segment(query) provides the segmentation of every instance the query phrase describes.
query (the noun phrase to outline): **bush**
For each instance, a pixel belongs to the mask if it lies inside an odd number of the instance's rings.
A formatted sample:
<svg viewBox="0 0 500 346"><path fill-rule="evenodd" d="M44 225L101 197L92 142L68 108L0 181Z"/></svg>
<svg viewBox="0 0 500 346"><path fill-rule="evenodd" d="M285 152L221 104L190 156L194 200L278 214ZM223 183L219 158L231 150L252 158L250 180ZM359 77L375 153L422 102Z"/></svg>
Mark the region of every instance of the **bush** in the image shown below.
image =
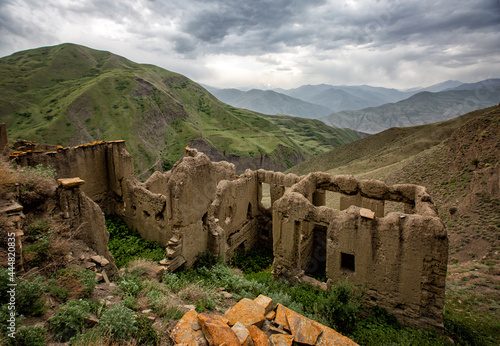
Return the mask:
<svg viewBox="0 0 500 346"><path fill-rule="evenodd" d="M330 292L322 308L322 313L331 326L338 331L345 334L351 334L355 329L359 318L358 313L360 310L360 302L361 298L360 296L356 296L353 284L352 284L347 281L344 282L332 287Z"/></svg>
<svg viewBox="0 0 500 346"><path fill-rule="evenodd" d="M38 266L46 261L49 255L50 243L48 236L43 236L34 243L23 247L23 254L24 262L29 265L33 267Z"/></svg>
<svg viewBox="0 0 500 346"><path fill-rule="evenodd" d="M127 273L121 277L118 281L118 287L124 292L123 296L128 295L132 295L130 296L136 297L139 292L143 289L143 281L140 276L135 275L133 274Z"/></svg>
<svg viewBox="0 0 500 346"><path fill-rule="evenodd" d="M42 326L27 326L21 328L17 330L15 337L14 345L25 346L25 345L34 346L43 346L47 344L46 339L47 330Z"/></svg>
<svg viewBox="0 0 500 346"><path fill-rule="evenodd" d="M72 300L65 304L58 312L58 313L49 320L50 326L50 330L60 341L66 342L71 338L82 332L85 326L85 317L90 317L89 313L91 309L90 305L87 301L81 300Z"/></svg>
<svg viewBox="0 0 500 346"><path fill-rule="evenodd" d="M79 267L75 266L71 266L60 270L56 273L58 286L62 288L66 288L69 292L74 298L80 298L91 297L93 293L96 283L95 276L95 272ZM51 294L54 290L56 294L59 293L64 295L64 290L51 289Z"/></svg>
<svg viewBox="0 0 500 346"><path fill-rule="evenodd" d="M161 246L156 242L152 241L147 241L141 238L138 233L129 229L123 220L115 216L106 216L106 226L110 236L108 244L108 247L113 256L118 267L124 267L131 261L139 258L152 260L157 262L165 258L165 248Z"/></svg>
<svg viewBox="0 0 500 346"><path fill-rule="evenodd" d="M207 251L198 254L194 264L193 263L193 268L195 269L199 268L204 267L208 269L212 268L216 263L220 262L218 258L219 257L214 256L211 252L207 250Z"/></svg>
<svg viewBox="0 0 500 346"><path fill-rule="evenodd" d="M47 310L46 303L46 299L43 293L45 289L44 278L36 275L32 275L27 279L18 283L16 294L16 307L19 313L32 316L39 316L44 314Z"/></svg>
<svg viewBox="0 0 500 346"><path fill-rule="evenodd" d="M261 271L266 269L272 264L273 260L273 255L268 251L252 249L244 253L235 253L233 260L235 266L240 269L246 274Z"/></svg>
<svg viewBox="0 0 500 346"><path fill-rule="evenodd" d="M159 337L156 331L152 326L152 321L148 319L146 315L141 315L137 318L136 322L138 330L135 336L136 341L140 345L159 345Z"/></svg>
<svg viewBox="0 0 500 346"><path fill-rule="evenodd" d="M113 339L118 340L127 340L135 334L138 330L136 320L134 316L134 312L122 305L116 305L108 310L104 311L99 321L98 327L102 332L107 333L112 336Z"/></svg>
<svg viewBox="0 0 500 346"><path fill-rule="evenodd" d="M33 242L38 240L45 236L49 236L51 234L52 230L52 229L47 221L42 219L38 219L33 222L27 226L24 233L26 237L26 239L25 240L29 242Z"/></svg>

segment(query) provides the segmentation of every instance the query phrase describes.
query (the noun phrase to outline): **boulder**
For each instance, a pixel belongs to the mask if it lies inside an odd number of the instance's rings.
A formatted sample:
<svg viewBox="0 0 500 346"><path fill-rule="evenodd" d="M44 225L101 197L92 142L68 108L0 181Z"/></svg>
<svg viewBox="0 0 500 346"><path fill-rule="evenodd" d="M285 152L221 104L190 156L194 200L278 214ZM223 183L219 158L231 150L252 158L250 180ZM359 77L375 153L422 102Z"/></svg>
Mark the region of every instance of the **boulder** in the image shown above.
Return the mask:
<svg viewBox="0 0 500 346"><path fill-rule="evenodd" d="M191 310L186 313L176 325L170 334L171 339L173 340L175 344L180 344L185 343L191 345L209 345L201 329L201 327L198 321L198 315L195 310Z"/></svg>
<svg viewBox="0 0 500 346"><path fill-rule="evenodd" d="M242 323L247 328L251 325L255 325L260 328L262 326L265 319L265 311L264 307L252 300L244 298L241 300L227 312L224 317L229 321L229 325L233 325L238 321Z"/></svg>
<svg viewBox="0 0 500 346"><path fill-rule="evenodd" d="M231 329L233 330L233 331L237 336L242 346L253 346L253 342L248 329L240 322L236 322Z"/></svg>
<svg viewBox="0 0 500 346"><path fill-rule="evenodd" d="M275 346L291 346L293 343L294 337L291 335L277 334L273 334L270 338L269 337L270 345Z"/></svg>
<svg viewBox="0 0 500 346"><path fill-rule="evenodd" d="M255 326L253 325L252 325L248 327L248 330L255 346L270 346L269 341L267 335L261 330Z"/></svg>
<svg viewBox="0 0 500 346"><path fill-rule="evenodd" d="M228 325L228 320L223 317L216 315L211 315L203 313L198 314L198 321L202 328L203 333L208 342L210 346L216 346L221 345L225 343L226 346L240 346L240 342L238 337L232 329Z"/></svg>
<svg viewBox="0 0 500 346"><path fill-rule="evenodd" d="M258 297L254 299L255 302L264 307L265 311L265 315L267 315L273 308L273 300L270 298L263 295L259 295Z"/></svg>

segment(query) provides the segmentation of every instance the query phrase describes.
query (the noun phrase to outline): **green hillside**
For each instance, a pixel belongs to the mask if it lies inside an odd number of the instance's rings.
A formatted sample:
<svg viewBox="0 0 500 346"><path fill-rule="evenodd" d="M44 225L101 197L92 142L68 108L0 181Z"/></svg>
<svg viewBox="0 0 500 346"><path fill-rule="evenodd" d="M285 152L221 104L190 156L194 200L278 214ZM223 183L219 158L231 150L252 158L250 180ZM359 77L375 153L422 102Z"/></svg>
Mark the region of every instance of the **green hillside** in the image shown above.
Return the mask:
<svg viewBox="0 0 500 346"><path fill-rule="evenodd" d="M254 167L263 161L265 168L278 170L284 169L315 155L359 138L353 131L329 127L313 120L297 119L297 123L229 106L219 101L202 87L183 76L152 65L137 64L117 55L72 44L64 44L19 52L0 59L0 121L7 123L10 138L29 139L36 142L63 145L73 145L102 140L125 139L136 164L136 170L144 177L156 169L169 169L182 154L186 145L197 144L204 148L214 157L233 161L240 171L245 169L244 164Z"/></svg>

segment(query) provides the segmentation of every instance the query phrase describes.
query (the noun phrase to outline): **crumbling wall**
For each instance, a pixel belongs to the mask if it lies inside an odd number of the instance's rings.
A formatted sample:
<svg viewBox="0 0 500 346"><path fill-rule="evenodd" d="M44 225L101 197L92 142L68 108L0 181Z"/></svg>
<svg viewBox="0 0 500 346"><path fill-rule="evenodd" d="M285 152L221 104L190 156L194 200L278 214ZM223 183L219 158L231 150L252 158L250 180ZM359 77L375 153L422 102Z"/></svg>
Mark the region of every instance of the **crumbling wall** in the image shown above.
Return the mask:
<svg viewBox="0 0 500 346"><path fill-rule="evenodd" d="M437 215L435 206L424 188L416 185L395 185L390 187L379 181L369 180L356 181L353 177L345 176L330 177L321 173L312 173L292 187L274 204L273 225L275 276L283 276L295 282L305 281L308 270L314 275L317 268L324 267L324 276L329 285L348 279L353 283L366 286L366 304L382 306L404 323L423 326L432 325L442 329L448 245L446 229ZM341 211L313 204L314 190L318 188L340 192L348 197L357 196L378 201L388 200L405 203L412 207L413 214L391 213L384 217L353 204ZM324 248L312 237L321 237L324 231ZM363 203L361 199L349 200Z"/></svg>
<svg viewBox="0 0 500 346"><path fill-rule="evenodd" d="M206 155L186 147L186 153L170 171L165 173L156 172L144 183L137 181L133 172L133 164L123 141L98 143L48 152L26 152L17 154L14 158L18 163L28 165L47 164L57 169L59 177L80 177L87 182L81 189L107 212L120 215L147 240L154 240L166 246L166 264L171 272L182 265L191 266L199 253L207 250L228 260L238 251L246 251L260 242L272 247L274 255L275 276L287 278L293 282L308 281L324 288L347 278L355 284L366 285L366 304L382 306L404 323L443 327L442 313L444 298L448 243L446 229L438 217L432 199L423 187L409 184L388 186L382 182L374 180L359 180L347 175L332 176L325 173L312 173L304 177L261 170L255 171L248 170L241 176L235 176L235 166L226 162L212 163ZM325 207L326 191L340 193L340 211ZM385 201L404 203L404 212L385 213ZM271 207L267 208L262 205L262 184L270 184ZM266 233L272 224L272 232ZM315 276L320 282L310 277Z"/></svg>
<svg viewBox="0 0 500 346"><path fill-rule="evenodd" d="M40 164L54 168L57 173L57 178L71 178L78 177L82 179L86 182L81 188L84 193L103 207L110 202L106 199L113 198L112 204L123 195L123 188L122 184L125 179L134 175L132 158L126 149L125 142L121 141L106 142L103 141L74 147L70 147L64 148L60 147L54 151L45 151L39 150L23 152L17 152L11 156L19 166L36 166ZM109 214L112 210L106 210Z"/></svg>

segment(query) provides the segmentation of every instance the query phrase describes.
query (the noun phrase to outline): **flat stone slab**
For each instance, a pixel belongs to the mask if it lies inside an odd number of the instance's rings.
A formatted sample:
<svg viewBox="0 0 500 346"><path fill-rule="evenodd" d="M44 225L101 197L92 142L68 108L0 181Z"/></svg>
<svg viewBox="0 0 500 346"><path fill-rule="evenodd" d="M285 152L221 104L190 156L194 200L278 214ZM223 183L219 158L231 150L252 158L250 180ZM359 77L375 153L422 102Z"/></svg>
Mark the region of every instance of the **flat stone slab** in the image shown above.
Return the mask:
<svg viewBox="0 0 500 346"><path fill-rule="evenodd" d="M360 215L365 218L372 219L374 219L376 213L371 210L366 208L361 208L360 211Z"/></svg>
<svg viewBox="0 0 500 346"><path fill-rule="evenodd" d="M240 346L240 341L238 337L231 328L227 324L228 320L223 317L216 315L211 315L203 313L198 314L198 321L202 328L204 334L210 346L214 345L213 346L225 344L227 346Z"/></svg>
<svg viewBox="0 0 500 346"><path fill-rule="evenodd" d="M270 346L269 341L267 336L263 331L256 327L257 326L251 325L253 326L248 327L248 330L255 346Z"/></svg>
<svg viewBox="0 0 500 346"><path fill-rule="evenodd" d="M260 328L263 324L265 320L265 311L264 307L254 301L247 298L244 298L241 300L227 312L224 317L229 321L229 325L233 325L238 321L242 323L247 328L251 325L255 325Z"/></svg>
<svg viewBox="0 0 500 346"><path fill-rule="evenodd" d="M85 181L77 177L73 178L67 178L57 179L57 181L58 185L63 187L67 189L73 188L84 184L86 182Z"/></svg>

